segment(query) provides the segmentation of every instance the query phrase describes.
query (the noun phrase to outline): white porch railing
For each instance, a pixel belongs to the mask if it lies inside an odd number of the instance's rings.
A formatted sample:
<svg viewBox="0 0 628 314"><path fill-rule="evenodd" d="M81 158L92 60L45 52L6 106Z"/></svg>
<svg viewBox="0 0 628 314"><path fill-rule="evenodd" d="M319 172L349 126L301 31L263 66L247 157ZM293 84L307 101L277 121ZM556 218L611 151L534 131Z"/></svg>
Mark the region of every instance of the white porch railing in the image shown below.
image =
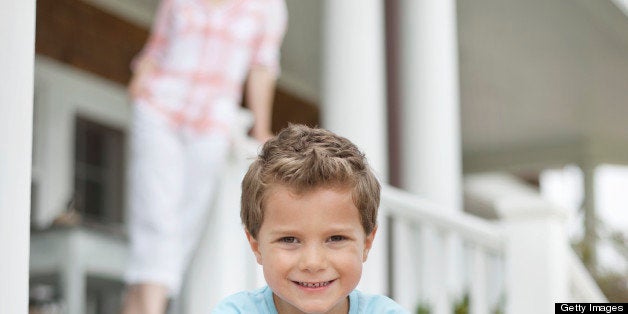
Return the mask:
<svg viewBox="0 0 628 314"><path fill-rule="evenodd" d="M388 186L384 187L382 195L382 215L393 222L389 235L387 251L389 259L388 279L388 290L399 303L412 310L416 310L418 304L427 305L433 313L452 313L454 303L460 303L464 294L468 296L470 313L554 313L554 302L607 302L604 296L571 248L565 230L565 215L563 211L541 198L538 193L512 177L501 175L471 176L465 180L467 198L493 212L494 220L489 220L465 213L453 213L414 195Z"/></svg>
<svg viewBox="0 0 628 314"><path fill-rule="evenodd" d="M490 313L489 309L496 306L501 291L495 266L492 270L488 268L489 263L496 264L503 254L506 244L505 237L501 229L493 223L477 217L463 213L451 213L421 198L401 190L385 185L382 194L382 216L391 220L387 251L389 260L388 280L388 291L395 300L413 312L420 306L430 310L430 313L452 313L454 303L462 301L462 294L468 294L470 313Z"/></svg>

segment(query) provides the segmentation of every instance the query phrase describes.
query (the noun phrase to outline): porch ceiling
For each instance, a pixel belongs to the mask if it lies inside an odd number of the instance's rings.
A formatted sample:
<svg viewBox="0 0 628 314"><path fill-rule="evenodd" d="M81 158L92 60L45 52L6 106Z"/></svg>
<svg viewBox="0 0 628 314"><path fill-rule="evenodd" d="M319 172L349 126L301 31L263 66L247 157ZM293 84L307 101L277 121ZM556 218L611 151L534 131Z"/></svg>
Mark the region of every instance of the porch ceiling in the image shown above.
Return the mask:
<svg viewBox="0 0 628 314"><path fill-rule="evenodd" d="M628 128L625 121L628 115L628 18L609 0L600 1L578 0L509 0L458 0L462 140L465 156L506 155L532 149L540 154L551 149L555 155L558 147L564 147L562 155L628 142ZM317 95L320 88L320 57L318 53L321 44L320 21L324 21L321 1L309 1L287 0L291 16L283 53L285 81L308 87L306 93ZM628 144L616 149L605 149L611 154L628 156Z"/></svg>
<svg viewBox="0 0 628 314"><path fill-rule="evenodd" d="M628 18L617 5L623 0L525 0L458 0L458 14L462 139L464 155L482 156L494 152L522 151L554 146L569 146L571 151L581 143L600 141L609 146L628 142L628 128L626 124L628 112ZM323 12L323 1L286 0L290 15L289 26L282 51L282 75L280 83L283 87L315 103L320 99L321 56ZM137 6L154 7L158 0L133 0ZM616 152L628 157L628 145L624 144ZM88 0L94 2L115 2L119 0Z"/></svg>
<svg viewBox="0 0 628 314"><path fill-rule="evenodd" d="M480 0L476 1L459 1L459 22L462 136L465 152L475 152L578 142L597 141L627 141L628 129L625 122L628 112L628 18L609 1L579 1L545 0L517 1Z"/></svg>

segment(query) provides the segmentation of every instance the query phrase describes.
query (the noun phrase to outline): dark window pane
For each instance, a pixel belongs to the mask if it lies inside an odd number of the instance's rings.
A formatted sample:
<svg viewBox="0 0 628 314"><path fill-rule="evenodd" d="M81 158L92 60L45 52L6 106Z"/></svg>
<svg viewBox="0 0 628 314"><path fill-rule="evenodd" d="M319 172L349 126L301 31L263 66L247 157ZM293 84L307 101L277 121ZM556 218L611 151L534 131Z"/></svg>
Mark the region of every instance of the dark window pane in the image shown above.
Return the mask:
<svg viewBox="0 0 628 314"><path fill-rule="evenodd" d="M87 128L85 136L86 145L85 156L85 163L95 166L105 166L105 141L107 136L111 136L113 134L106 134L109 132L105 132L92 127L93 128Z"/></svg>
<svg viewBox="0 0 628 314"><path fill-rule="evenodd" d="M79 117L76 121L75 148L75 203L79 212L83 214L85 219L93 222L108 223L122 223L123 214L124 152L124 133L117 129Z"/></svg>
<svg viewBox="0 0 628 314"><path fill-rule="evenodd" d="M84 203L83 201L84 208L82 208L82 212L85 213L86 217L93 218L102 218L106 221L106 214L104 210L104 190L101 183L87 180L83 182L84 186Z"/></svg>

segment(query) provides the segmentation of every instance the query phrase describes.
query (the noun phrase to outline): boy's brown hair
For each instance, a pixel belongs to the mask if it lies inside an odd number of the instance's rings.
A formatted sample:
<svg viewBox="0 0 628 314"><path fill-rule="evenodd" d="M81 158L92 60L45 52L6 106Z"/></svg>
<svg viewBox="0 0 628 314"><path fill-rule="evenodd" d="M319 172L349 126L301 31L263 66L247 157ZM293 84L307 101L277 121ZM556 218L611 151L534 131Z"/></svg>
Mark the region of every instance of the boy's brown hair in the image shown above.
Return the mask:
<svg viewBox="0 0 628 314"><path fill-rule="evenodd" d="M266 193L274 184L288 187L297 193L303 193L319 187L351 188L353 202L358 209L363 229L368 236L375 228L380 198L380 185L370 168L363 153L349 140L324 129L308 127L304 125L291 124L276 136L265 143L258 157L250 166L242 182L241 209L241 220L247 230L255 239L264 219L264 206Z"/></svg>

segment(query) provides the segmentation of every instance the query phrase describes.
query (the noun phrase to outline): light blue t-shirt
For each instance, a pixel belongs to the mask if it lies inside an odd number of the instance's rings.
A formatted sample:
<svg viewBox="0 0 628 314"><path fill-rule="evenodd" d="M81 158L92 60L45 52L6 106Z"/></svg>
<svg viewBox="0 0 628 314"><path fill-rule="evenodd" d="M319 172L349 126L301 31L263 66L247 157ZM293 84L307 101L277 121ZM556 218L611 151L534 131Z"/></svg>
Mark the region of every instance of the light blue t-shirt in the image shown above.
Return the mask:
<svg viewBox="0 0 628 314"><path fill-rule="evenodd" d="M217 305L211 313L216 314L278 314L274 304L272 291L267 285L265 287L250 291L239 292L224 299ZM363 293L357 290L353 290L349 295L349 314L396 314L398 313L409 314L409 312L389 298L381 295L372 295Z"/></svg>

